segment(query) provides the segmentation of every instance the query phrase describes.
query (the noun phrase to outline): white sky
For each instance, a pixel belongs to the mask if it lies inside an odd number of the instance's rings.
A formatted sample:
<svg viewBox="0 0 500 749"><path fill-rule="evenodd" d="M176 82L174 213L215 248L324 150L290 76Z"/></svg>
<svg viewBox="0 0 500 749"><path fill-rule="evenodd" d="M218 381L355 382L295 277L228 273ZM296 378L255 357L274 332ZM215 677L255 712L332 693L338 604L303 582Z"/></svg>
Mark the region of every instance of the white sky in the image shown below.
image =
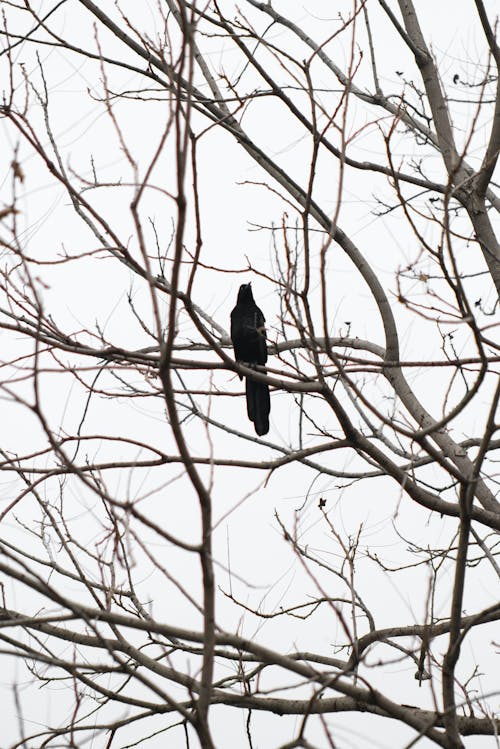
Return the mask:
<svg viewBox="0 0 500 749"><path fill-rule="evenodd" d="M389 480L350 484L293 464L273 474L264 487L265 472L217 469L213 490L218 585L250 607L271 611L299 603L320 593L282 537L274 514L291 527L296 521L301 542L326 564L338 564L340 549L322 521L316 504L324 496L332 523L346 540L362 527L356 573L360 592L376 614L377 628L423 620L430 572L420 567L387 577L367 555L367 551L393 566L415 561L407 540L423 547L449 544L455 524L416 508ZM248 259L259 272L271 275L276 271L271 232L253 227L279 226L286 210L290 226L298 214L258 183L271 180L226 133L212 130L199 141L199 187L203 225L202 263L229 271L200 270L194 293L196 302L227 330L239 283L252 280L257 303L265 310L270 341L281 340L278 297L272 284L245 271ZM41 267L43 305L67 334L100 327L110 344L132 349L155 345L133 315L127 300L128 293L148 326L153 324L147 287L115 260L90 258L71 264ZM102 85L97 65L59 49L40 48L40 58L49 88L52 125L67 170L92 179L91 158L100 180L125 184L133 178L101 101ZM419 247L399 211L376 217L377 199L395 200L386 181L367 172L348 172L342 194L339 223L375 268L396 310L404 357L439 356L442 341L433 327L397 305L394 272L415 258ZM65 249L70 255L97 249L97 241L74 213L67 195L23 142L18 157L26 176L19 198L21 235L30 256L52 260ZM198 503L178 465L157 471L108 472L108 489L118 497L136 501L172 533L195 542L199 531ZM428 35L446 87L457 73L461 81L477 79L485 60L485 45L470 2L417 3L423 30ZM328 607L321 607L309 620L278 618L259 622L220 594L216 620L223 627L279 648L311 650L336 655L335 644L344 638L337 618ZM93 398L84 425L89 435L102 432L148 440L170 453L175 451L161 399ZM345 333L383 345L382 327L367 289L339 248L333 245L329 257L332 335ZM257 142L302 183L308 174L311 140L277 103L264 96L243 117L242 124ZM143 171L156 147L167 113L165 103L122 101L113 107L128 147ZM199 614L173 587L168 587L139 549L134 574L143 601L150 601L157 619L199 628ZM403 747L413 734L399 725L349 713L328 718L339 747ZM400 90L402 78L419 84L414 63L373 2L369 3L381 83L386 92ZM24 716L30 733L38 722L63 722L62 713L71 714L71 700L57 682L41 692L29 687L30 677L15 664L3 671L0 694L7 700L13 678L26 685ZM53 430L74 433L81 419L86 396L72 377L49 373L43 378L42 400ZM395 657L381 648L363 671L372 684L410 704L433 707L431 690L413 679L415 668L396 659L381 672L373 667L378 657ZM213 447L216 456L268 459L277 452L210 429L210 441L202 425L191 421L186 427L194 454L205 455ZM275 9L287 13L317 41L325 40L335 28L335 15L349 11L352 3L317 3L274 2ZM65 488L68 517L83 546L102 542L98 501L73 480ZM123 185L85 193L135 252L136 245L129 207L132 191ZM6 401L0 442L7 450L22 451L42 445L44 438L31 413ZM366 107L352 97L349 112L352 133L367 127L354 138L352 156L372 161L383 153L383 143ZM148 533L141 540L195 596L200 595L197 562ZM155 246L148 219L154 220L162 250L168 246L176 206L158 189L146 194L142 213L148 242ZM273 392L270 442L292 447L297 445L297 408L290 394ZM74 1L63 6L51 20L60 34L95 50L91 20ZM257 747L277 746L294 736L300 719L253 714ZM427 407L438 417L449 380L416 369L408 378ZM315 194L324 209L334 213L338 199L338 165L331 157L321 156ZM237 710L215 708L212 727L218 749L232 747L241 737L243 716ZM465 606L469 614L490 604L495 578L484 566L471 571ZM204 40L211 68L234 79L243 64L224 39ZM243 398L213 398L213 415L248 433ZM455 428L456 440L480 432L488 404L488 388ZM18 138L9 124L1 120L2 136L7 147L1 159L2 201L10 202L9 163ZM489 650L494 628L483 627L479 637L464 644L464 675ZM152 35L158 26L156 3L121 4ZM170 148L165 151L153 180L163 191L175 190L175 165ZM25 63L28 80L39 88L42 83L33 48L24 43L15 50L14 63ZM144 83L134 72L107 71L110 90L133 90ZM359 469L360 463L351 453L334 452L318 462L335 471ZM394 136L394 159L429 154L401 133ZM93 441L88 459L128 458L132 451ZM447 617L453 567L448 564L436 602L436 616ZM2 525L9 541L28 546L33 536L11 516ZM219 369L212 374L214 387L233 392L239 387L235 374ZM483 267L481 258L463 242L456 247L463 269ZM467 153L470 161L481 157L488 124L486 114ZM453 123L465 142L472 109L457 103ZM277 28L268 37L301 59L307 52ZM346 596L346 587L324 570L316 574L329 595ZM337 433L337 422L322 403L311 408L328 432ZM18 734L15 706L9 703L4 739L9 746ZM327 48L342 69L348 60L347 40L341 38ZM149 741L148 748L181 746L181 730ZM8 586L10 606L29 606L31 596L18 586ZM361 88L370 85L367 48L363 48L363 63L355 83ZM107 54L121 54L122 46L100 30L98 35ZM27 500L17 514L28 524L38 519L38 509ZM333 76L319 65L314 69L316 86L331 88ZM487 691L498 687L494 669L478 678L478 689ZM481 280L470 283L471 298L492 299ZM2 497L7 505L15 488L11 473L2 480ZM383 402L384 389L380 382L366 383L366 394ZM41 132L42 112L34 100L29 111L30 122ZM443 179L440 161L431 155L425 164L435 178ZM467 749L493 746L491 738L467 738ZM461 353L469 350L469 339L457 329L454 342ZM204 388L212 384L209 371L189 379ZM252 91L256 75L247 70L240 83ZM320 728L311 728L310 740L326 747ZM46 486L44 498L56 502L57 482ZM194 238L191 212L185 242L192 251ZM179 316L179 335L191 335L186 318ZM260 25L257 12L244 3L238 6ZM23 343L12 337L7 342L12 351L23 350ZM144 387L144 380L127 372L126 379ZM22 101L22 78L17 67L17 92ZM11 25L18 22L13 9L6 9ZM152 722L151 732L166 725L163 719ZM424 259L419 267L426 274L433 267ZM427 229L426 241L435 242L438 235ZM336 96L324 91L325 108ZM206 122L195 116L194 128L206 127ZM277 234L278 252L283 256L282 236ZM458 98L469 91L457 84ZM497 4L488 2L491 17ZM112 384L106 372L101 383ZM112 2L102 6L112 14Z"/></svg>

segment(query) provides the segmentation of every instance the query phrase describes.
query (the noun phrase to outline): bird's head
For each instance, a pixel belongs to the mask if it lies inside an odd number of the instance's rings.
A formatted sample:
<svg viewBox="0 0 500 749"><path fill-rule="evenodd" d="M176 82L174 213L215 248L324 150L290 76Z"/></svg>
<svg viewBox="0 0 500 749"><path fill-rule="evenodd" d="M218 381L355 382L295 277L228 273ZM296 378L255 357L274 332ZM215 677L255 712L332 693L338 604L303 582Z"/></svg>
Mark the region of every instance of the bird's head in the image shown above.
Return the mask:
<svg viewBox="0 0 500 749"><path fill-rule="evenodd" d="M239 303L252 302L254 301L252 292L251 283L246 284L242 284L239 289L237 301Z"/></svg>

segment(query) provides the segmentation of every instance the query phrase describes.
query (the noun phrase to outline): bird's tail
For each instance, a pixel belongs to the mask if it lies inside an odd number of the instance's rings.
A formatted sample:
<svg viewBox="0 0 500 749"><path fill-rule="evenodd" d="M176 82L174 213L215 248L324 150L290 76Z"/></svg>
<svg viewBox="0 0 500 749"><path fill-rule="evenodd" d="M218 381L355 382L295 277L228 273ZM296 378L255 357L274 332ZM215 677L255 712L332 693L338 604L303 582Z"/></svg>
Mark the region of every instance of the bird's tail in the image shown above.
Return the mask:
<svg viewBox="0 0 500 749"><path fill-rule="evenodd" d="M249 419L254 423L256 433L260 436L267 434L269 430L270 396L268 386L266 383L254 380L246 377L246 393L247 411Z"/></svg>

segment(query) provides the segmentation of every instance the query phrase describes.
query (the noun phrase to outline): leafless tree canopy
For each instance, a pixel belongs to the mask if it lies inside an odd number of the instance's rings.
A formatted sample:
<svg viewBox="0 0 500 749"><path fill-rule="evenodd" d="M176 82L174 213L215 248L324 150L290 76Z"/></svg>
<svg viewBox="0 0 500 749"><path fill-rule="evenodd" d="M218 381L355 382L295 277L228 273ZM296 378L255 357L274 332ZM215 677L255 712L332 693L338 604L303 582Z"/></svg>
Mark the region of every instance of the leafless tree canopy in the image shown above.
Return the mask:
<svg viewBox="0 0 500 749"><path fill-rule="evenodd" d="M498 451L500 246L498 241L500 117L498 7L493 0L458 3L414 3L410 0L295 3L221 0L95 3L90 0L3 1L2 32L1 360L0 631L5 747L330 747L491 746L498 741L499 553ZM235 363L227 329L238 286L249 281L267 320L269 357L265 374ZM246 419L241 375L252 373L271 387L271 431L260 439Z"/></svg>

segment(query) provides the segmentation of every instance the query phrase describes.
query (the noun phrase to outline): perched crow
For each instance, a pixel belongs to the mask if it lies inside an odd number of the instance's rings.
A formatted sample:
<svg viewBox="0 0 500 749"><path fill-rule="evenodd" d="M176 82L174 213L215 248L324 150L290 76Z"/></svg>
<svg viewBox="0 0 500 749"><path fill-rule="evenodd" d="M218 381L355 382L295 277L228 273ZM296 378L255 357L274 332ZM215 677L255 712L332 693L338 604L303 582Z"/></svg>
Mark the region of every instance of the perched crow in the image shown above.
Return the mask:
<svg viewBox="0 0 500 749"><path fill-rule="evenodd" d="M263 313L255 304L250 283L240 286L236 305L231 314L231 335L236 361L245 363L249 366L266 364L267 354L265 320ZM248 417L254 424L256 433L260 436L266 434L269 430L270 398L268 384L246 377L246 396Z"/></svg>

